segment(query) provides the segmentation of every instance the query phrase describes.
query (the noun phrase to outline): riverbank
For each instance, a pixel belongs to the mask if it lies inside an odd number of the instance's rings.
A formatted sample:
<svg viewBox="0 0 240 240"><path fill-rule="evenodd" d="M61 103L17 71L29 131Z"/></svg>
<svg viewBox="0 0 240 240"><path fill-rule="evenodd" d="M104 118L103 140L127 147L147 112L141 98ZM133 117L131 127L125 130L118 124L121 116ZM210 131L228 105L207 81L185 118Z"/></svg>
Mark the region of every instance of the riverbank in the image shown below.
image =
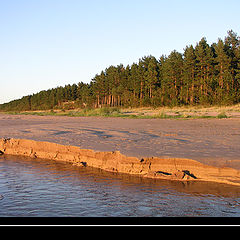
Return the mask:
<svg viewBox="0 0 240 240"><path fill-rule="evenodd" d="M122 154L118 151L108 152L97 152L93 150L84 149L74 146L67 146L54 143L20 139L0 139L0 152L1 154L22 156L68 162L81 167L92 167L111 172L124 173L135 175L148 178L173 180L182 181L206 181L229 184L237 186L240 186L240 171L232 168L222 168L206 165L191 159L181 159L177 158L163 159L155 157L147 158L143 158L129 157Z"/></svg>

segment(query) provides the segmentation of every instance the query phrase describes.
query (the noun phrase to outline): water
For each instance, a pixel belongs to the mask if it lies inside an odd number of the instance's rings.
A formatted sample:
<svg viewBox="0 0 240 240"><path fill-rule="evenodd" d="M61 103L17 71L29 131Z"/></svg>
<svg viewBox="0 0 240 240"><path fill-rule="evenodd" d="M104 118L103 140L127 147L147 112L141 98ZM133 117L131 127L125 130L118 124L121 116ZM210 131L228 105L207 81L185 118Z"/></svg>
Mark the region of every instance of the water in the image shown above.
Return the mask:
<svg viewBox="0 0 240 240"><path fill-rule="evenodd" d="M205 183L186 183L156 180L149 180L127 175L115 174L105 172L98 170L77 167L70 164L52 161L9 156L0 156L0 217L131 217L182 217L189 216L240 217L240 189L236 187L221 184Z"/></svg>

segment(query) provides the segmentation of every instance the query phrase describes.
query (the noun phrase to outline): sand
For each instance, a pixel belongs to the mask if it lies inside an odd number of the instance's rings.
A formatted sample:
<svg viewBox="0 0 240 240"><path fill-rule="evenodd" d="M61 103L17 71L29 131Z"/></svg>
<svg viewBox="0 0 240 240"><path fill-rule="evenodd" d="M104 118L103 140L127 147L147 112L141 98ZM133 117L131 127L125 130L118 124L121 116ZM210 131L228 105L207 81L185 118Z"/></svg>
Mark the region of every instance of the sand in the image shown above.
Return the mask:
<svg viewBox="0 0 240 240"><path fill-rule="evenodd" d="M0 138L17 138L51 142L66 145L78 146L82 149L91 149L97 151L119 151L126 156L139 157L184 158L193 159L205 164L221 167L232 167L236 169L240 169L240 118L220 119L193 119L185 120L163 119L135 119L113 118L89 117L40 116L18 115L10 115L0 114Z"/></svg>

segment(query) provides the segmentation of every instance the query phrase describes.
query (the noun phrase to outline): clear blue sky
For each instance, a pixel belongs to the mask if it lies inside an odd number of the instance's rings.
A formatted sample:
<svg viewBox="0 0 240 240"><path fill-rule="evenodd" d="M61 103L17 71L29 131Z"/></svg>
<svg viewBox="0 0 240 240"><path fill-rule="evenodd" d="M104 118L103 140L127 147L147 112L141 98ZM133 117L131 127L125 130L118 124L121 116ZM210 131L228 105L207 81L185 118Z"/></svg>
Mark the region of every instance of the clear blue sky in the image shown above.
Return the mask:
<svg viewBox="0 0 240 240"><path fill-rule="evenodd" d="M167 55L174 49L180 52L188 45L197 43L202 37L206 37L209 44L216 42L219 37L223 39L231 28L240 35L240 0L203 0L199 1L191 0L86 0L0 0L0 104L17 98L51 88L81 82L90 82L94 75L112 65L117 65L121 63L125 65L137 62L139 58L150 54L158 58L163 54Z"/></svg>

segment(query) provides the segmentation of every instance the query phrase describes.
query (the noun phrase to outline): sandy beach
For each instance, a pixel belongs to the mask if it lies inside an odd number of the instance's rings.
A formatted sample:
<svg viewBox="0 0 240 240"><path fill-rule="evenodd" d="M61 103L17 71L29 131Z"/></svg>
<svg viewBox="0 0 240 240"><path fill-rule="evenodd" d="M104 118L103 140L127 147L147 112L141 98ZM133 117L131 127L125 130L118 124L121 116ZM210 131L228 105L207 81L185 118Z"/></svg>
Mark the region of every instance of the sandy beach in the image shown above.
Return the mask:
<svg viewBox="0 0 240 240"><path fill-rule="evenodd" d="M193 159L205 164L220 167L231 167L236 169L240 169L240 119L236 118L222 119L191 119L187 120L161 119L136 119L114 118L92 117L78 117L48 116L10 115L0 114L0 138L11 138L28 139L38 141L44 141L67 145L77 146L83 149L91 149L97 151L119 151L126 156L137 157L185 158L189 159Z"/></svg>

